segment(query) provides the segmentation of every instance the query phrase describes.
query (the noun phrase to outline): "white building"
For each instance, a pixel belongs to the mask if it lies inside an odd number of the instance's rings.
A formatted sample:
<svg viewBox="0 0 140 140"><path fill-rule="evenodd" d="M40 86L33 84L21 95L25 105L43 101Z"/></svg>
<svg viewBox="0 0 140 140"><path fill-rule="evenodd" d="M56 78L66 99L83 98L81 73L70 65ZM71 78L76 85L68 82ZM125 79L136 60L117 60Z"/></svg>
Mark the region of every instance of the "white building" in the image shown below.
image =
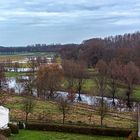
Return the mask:
<svg viewBox="0 0 140 140"><path fill-rule="evenodd" d="M9 109L5 107L1 106L0 107L0 129L7 128L7 126L9 122Z"/></svg>

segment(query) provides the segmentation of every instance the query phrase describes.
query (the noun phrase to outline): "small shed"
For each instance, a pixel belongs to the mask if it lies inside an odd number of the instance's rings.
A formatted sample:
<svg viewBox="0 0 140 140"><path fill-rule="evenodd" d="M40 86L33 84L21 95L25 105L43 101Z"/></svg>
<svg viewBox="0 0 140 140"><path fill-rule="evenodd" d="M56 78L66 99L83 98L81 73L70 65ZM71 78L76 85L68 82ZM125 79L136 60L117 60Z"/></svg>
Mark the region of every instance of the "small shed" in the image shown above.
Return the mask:
<svg viewBox="0 0 140 140"><path fill-rule="evenodd" d="M7 128L8 127L9 119L9 109L5 107L1 106L0 107L0 129Z"/></svg>

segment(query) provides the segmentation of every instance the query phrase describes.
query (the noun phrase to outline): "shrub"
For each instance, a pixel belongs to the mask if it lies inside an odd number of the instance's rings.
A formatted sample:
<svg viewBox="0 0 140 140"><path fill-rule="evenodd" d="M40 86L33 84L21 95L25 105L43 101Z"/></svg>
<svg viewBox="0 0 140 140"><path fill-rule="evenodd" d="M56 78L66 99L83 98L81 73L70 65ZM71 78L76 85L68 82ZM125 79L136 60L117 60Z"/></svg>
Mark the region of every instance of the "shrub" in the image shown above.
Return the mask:
<svg viewBox="0 0 140 140"><path fill-rule="evenodd" d="M5 135L3 136L9 137L11 134L11 129L9 128L5 129L1 129L0 131L0 134Z"/></svg>
<svg viewBox="0 0 140 140"><path fill-rule="evenodd" d="M46 124L36 124L34 123L30 124L31 123L27 124L27 129L34 130L39 130L54 131L63 132L76 133L83 134L98 135L110 136L123 137L127 137L131 132L132 131L127 129L123 129L107 128L101 128L85 127L81 126L67 125L62 125Z"/></svg>
<svg viewBox="0 0 140 140"><path fill-rule="evenodd" d="M11 132L11 133L16 134L20 133L19 132L19 127L17 125L13 124L8 124L9 128L10 126Z"/></svg>
<svg viewBox="0 0 140 140"><path fill-rule="evenodd" d="M132 131L127 138L127 140L136 140L137 138L137 132L136 131Z"/></svg>
<svg viewBox="0 0 140 140"><path fill-rule="evenodd" d="M19 129L24 129L24 125L22 121L21 123L20 120L18 124Z"/></svg>
<svg viewBox="0 0 140 140"><path fill-rule="evenodd" d="M70 120L67 122L70 124L74 123Z"/></svg>

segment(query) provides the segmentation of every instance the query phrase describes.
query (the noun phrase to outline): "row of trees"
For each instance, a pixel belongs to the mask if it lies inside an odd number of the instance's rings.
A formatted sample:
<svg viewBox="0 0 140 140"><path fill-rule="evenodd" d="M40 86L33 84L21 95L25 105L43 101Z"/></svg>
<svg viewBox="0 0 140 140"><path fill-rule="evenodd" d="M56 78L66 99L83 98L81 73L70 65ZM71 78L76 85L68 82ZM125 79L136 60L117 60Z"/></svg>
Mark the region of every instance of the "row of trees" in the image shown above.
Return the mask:
<svg viewBox="0 0 140 140"><path fill-rule="evenodd" d="M86 69L86 64L82 61L64 60L62 63L62 67L56 64L48 66L48 65L40 67L37 76L36 84L38 96L44 96L45 98L52 99L54 98L56 91L61 90L62 90L63 84L65 84L66 89L64 90L71 91L73 90L73 92L78 93L78 100L81 101L81 91L83 87L84 83L86 79L93 79L95 82L100 96L105 96L104 92L106 91L106 87L108 86L108 93L109 91L112 96L113 100L113 104L115 107L115 103L114 99L118 90L120 83L124 83L125 91L127 98L127 104L129 108L130 106L130 96L132 95L134 88L135 85L140 83L139 82L140 77L139 68L132 62L127 63L129 64L123 65L121 64L115 60L113 60L108 65L105 61L101 60L97 63L96 67L94 72L90 75L87 68Z"/></svg>
<svg viewBox="0 0 140 140"><path fill-rule="evenodd" d="M108 91L112 97L113 101L112 103L115 107L115 98L119 88L119 84L123 83L125 88L124 92L127 98L127 106L131 108L131 103L130 101L136 84L140 84L139 83L140 76L139 67L136 66L134 62L130 62L126 64L120 63L121 62L115 59L114 59L109 63L105 63L107 62L103 60L99 60L96 65L94 71L90 74L86 64L84 61L72 60L64 60L62 61L62 65L55 64L49 65L42 65L39 69L36 76L33 74L28 75L28 79L25 79L23 82L24 93L28 97L33 96L35 92L36 93L38 97L53 100L51 99L55 99L58 95L57 96L57 91L62 90L62 87L65 87L64 91L65 90L69 93L67 98L69 102L73 102L75 98L75 93L78 93L78 100L80 101L82 100L81 96L81 92L85 81L87 80L85 79L93 79L96 85L96 87L93 92L92 90L91 92L96 93L101 96L101 107L103 110L103 112L100 112L102 117L103 116L104 108L104 97ZM5 89L6 81L6 79L3 65L1 65L0 68L0 90L1 90ZM67 101L61 99L62 104L63 103L67 103ZM30 103L31 100L30 100L26 103Z"/></svg>
<svg viewBox="0 0 140 140"><path fill-rule="evenodd" d="M103 38L95 38L83 41L83 43L79 45L79 47L66 48L62 48L60 52L63 59L72 59L77 60L77 59L86 61L88 67L92 67L96 65L99 60L103 60L107 62L105 63L110 63L111 60L115 59L121 62L122 63L126 64L132 61L139 67L140 67L140 45L139 47L140 39L140 33L138 32L131 34L119 35L112 37L113 36L102 39Z"/></svg>
<svg viewBox="0 0 140 140"><path fill-rule="evenodd" d="M107 108L106 102L103 97L107 96L108 91L112 97L113 101L112 100L112 105L115 106L115 99L116 95L119 91L120 86L119 88L120 83L124 85L125 89L123 94L125 94L120 97L126 96L125 98L127 101L127 105L130 109L132 107L131 103L131 99L136 84L139 84L140 76L139 68L132 62L127 63L129 64L123 65L121 64L115 60L113 60L108 65L105 61L101 60L96 64L95 70L92 76L88 73L86 66L83 61L80 61L66 60L62 62L62 66L55 64L51 65L47 65L41 66L37 74L37 78L29 78L24 85L25 86L24 88L28 94L33 95L33 90L35 86L36 88L38 97L53 100L58 96L57 91L61 90L64 83L66 84L66 90L68 94L66 98L62 97L57 98L59 107L63 114L63 122L64 124L65 117L71 105L75 99L75 93L78 93L78 100L80 101L82 100L81 95L81 91L85 80L90 78L94 80L96 88L91 92L95 93L101 97L101 99L98 104L99 110L99 114L101 117L101 126L103 123L103 119L105 115ZM63 82L67 80L67 83ZM30 102L29 98L28 99Z"/></svg>

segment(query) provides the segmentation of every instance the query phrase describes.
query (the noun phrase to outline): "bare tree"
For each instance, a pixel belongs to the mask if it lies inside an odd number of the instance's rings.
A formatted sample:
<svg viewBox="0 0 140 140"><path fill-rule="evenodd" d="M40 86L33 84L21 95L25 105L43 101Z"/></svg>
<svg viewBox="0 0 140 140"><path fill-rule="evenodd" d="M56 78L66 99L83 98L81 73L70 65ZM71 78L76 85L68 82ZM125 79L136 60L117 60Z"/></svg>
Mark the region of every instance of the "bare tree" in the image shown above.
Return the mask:
<svg viewBox="0 0 140 140"><path fill-rule="evenodd" d="M34 94L35 83L35 79L33 75L29 74L25 75L27 76L27 79L23 79L22 86L23 84L23 90L24 88L23 92L25 95L29 95L33 96Z"/></svg>
<svg viewBox="0 0 140 140"><path fill-rule="evenodd" d="M55 96L56 91L60 89L62 80L63 78L63 72L59 65L55 64L51 64L53 65L47 65L40 67L40 68L37 74L37 89L39 93L39 94L43 95L42 94L49 99L53 99Z"/></svg>
<svg viewBox="0 0 140 140"><path fill-rule="evenodd" d="M86 65L84 61L76 61L76 66L74 78L76 79L76 82L75 82L78 93L78 100L81 101L82 100L81 97L81 92L85 79L86 77L87 79L87 72Z"/></svg>
<svg viewBox="0 0 140 140"><path fill-rule="evenodd" d="M137 84L139 82L140 78L140 74L139 69L133 62L129 62L128 64L124 66L123 74L125 83L127 86L126 97L127 95L127 106L131 108L130 97L133 93L134 88L135 84Z"/></svg>
<svg viewBox="0 0 140 140"><path fill-rule="evenodd" d="M106 78L107 72L107 64L102 60L101 60L97 63L96 67L97 71L97 74L95 78L95 81L97 89L98 92L101 97L100 105L101 103L100 109L101 107L100 112L101 122L101 126L102 128L103 115L104 117L103 113L104 115L104 104L105 106L104 102L104 98L107 85L107 76Z"/></svg>
<svg viewBox="0 0 140 140"><path fill-rule="evenodd" d="M62 62L62 66L64 73L64 75L67 80L68 84L67 88L70 89L68 88L73 88L75 84L75 78L76 64L74 60L63 60Z"/></svg>
<svg viewBox="0 0 140 140"><path fill-rule="evenodd" d="M0 64L0 91L4 89L6 86L7 85L6 82L5 70L3 64Z"/></svg>
<svg viewBox="0 0 140 140"><path fill-rule="evenodd" d="M115 106L115 94L116 94L118 89L117 84L119 77L121 74L121 68L120 64L115 61L117 60L112 60L109 65L108 68L109 83L109 89L112 96L113 101L112 102L113 106Z"/></svg>
<svg viewBox="0 0 140 140"><path fill-rule="evenodd" d="M63 120L62 118L63 121L63 125L65 122L66 114L69 112L70 108L70 104L68 99L63 97L60 97L58 100L58 107L60 111L61 111L63 115Z"/></svg>
<svg viewBox="0 0 140 140"><path fill-rule="evenodd" d="M103 100L98 100L98 104L97 102L98 105L97 112L100 116L100 122L102 128L103 126L103 120L104 118L107 114L108 109L107 102L105 100L101 101Z"/></svg>
<svg viewBox="0 0 140 140"><path fill-rule="evenodd" d="M78 95L78 99L79 101L83 100L81 98L81 92L84 81L87 76L87 74L86 65L84 61L80 61L68 60L64 60L62 63L63 71L64 69L64 74L66 78L68 83L68 87L66 88L70 89L68 88L72 89L70 88L76 88L79 96Z"/></svg>
<svg viewBox="0 0 140 140"><path fill-rule="evenodd" d="M32 113L33 111L33 109L35 105L35 103L32 97L30 96L26 96L23 100L23 108L22 108L26 115L25 116L25 122L27 125L28 121L28 117L29 113Z"/></svg>

